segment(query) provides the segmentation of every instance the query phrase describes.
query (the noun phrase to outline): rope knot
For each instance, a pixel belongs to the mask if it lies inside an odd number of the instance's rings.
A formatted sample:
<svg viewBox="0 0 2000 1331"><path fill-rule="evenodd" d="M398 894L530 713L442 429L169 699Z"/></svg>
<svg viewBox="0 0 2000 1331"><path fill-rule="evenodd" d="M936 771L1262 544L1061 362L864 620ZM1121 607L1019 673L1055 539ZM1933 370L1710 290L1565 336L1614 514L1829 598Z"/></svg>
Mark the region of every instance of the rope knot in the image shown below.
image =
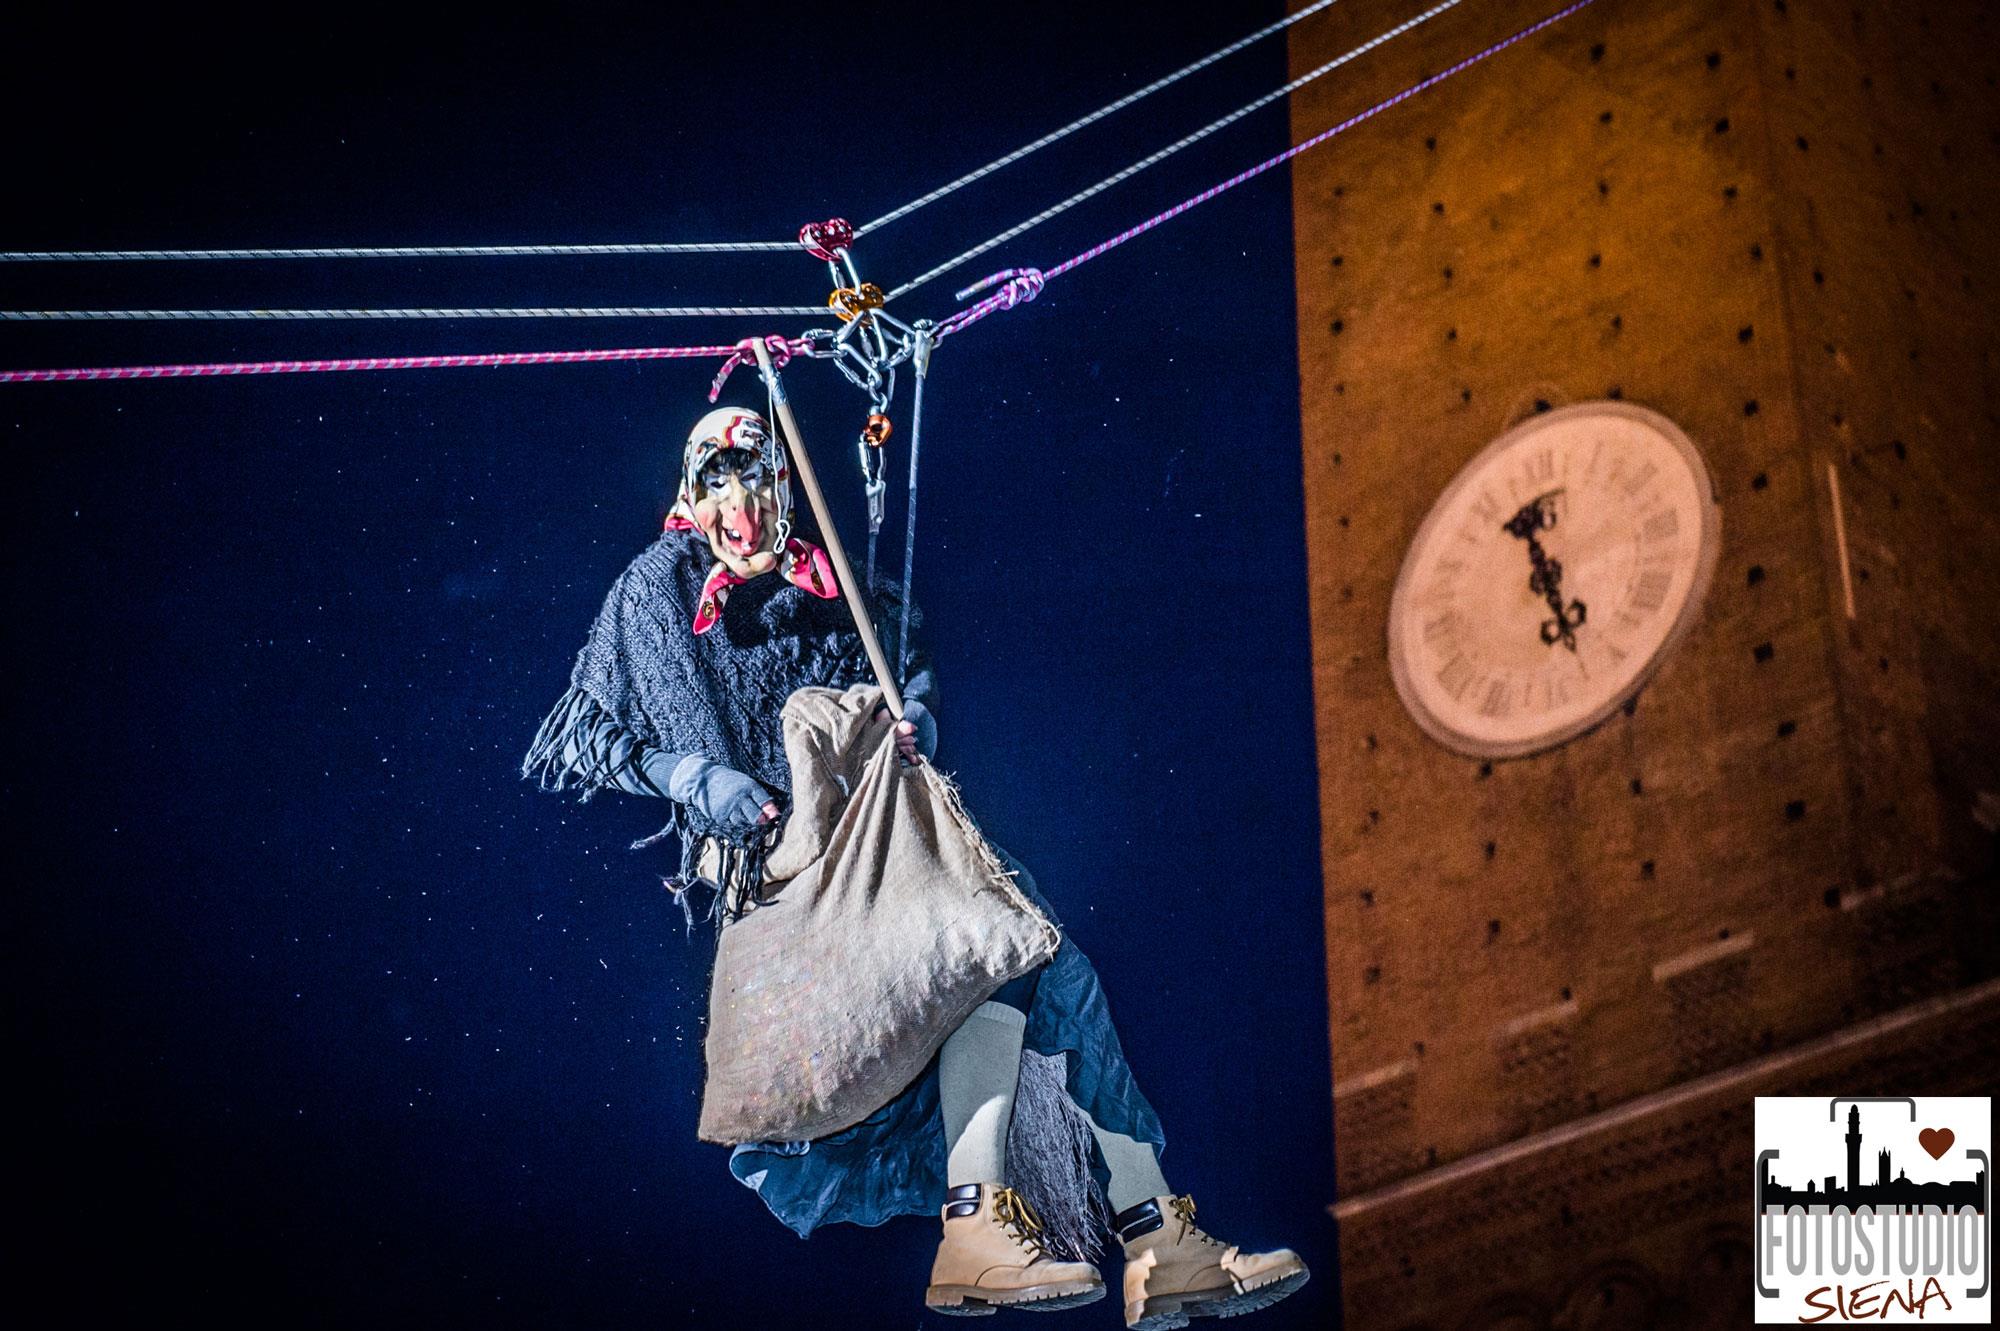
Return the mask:
<svg viewBox="0 0 2000 1331"><path fill-rule="evenodd" d="M756 359L756 348L761 341L771 355L774 369L782 369L790 360L794 351L794 345L779 335L768 335L762 339L750 338L736 343L731 353L724 361L712 383L708 397L711 404L717 400L731 374L737 367L753 363Z"/></svg>
<svg viewBox="0 0 2000 1331"><path fill-rule="evenodd" d="M1045 284L1045 278L1040 269L1030 267L1003 269L977 281L956 293L956 299L963 300L977 293L998 286L1002 289L987 298L992 308L1009 309L1032 301L1040 294Z"/></svg>
<svg viewBox="0 0 2000 1331"><path fill-rule="evenodd" d="M830 263L836 261L837 252L851 247L856 237L855 228L843 218L832 218L822 222L810 222L801 227L798 240L811 256Z"/></svg>
<svg viewBox="0 0 2000 1331"><path fill-rule="evenodd" d="M1008 282L1004 292L1004 307L1009 308L1034 300L1044 288L1044 276L1039 269L1029 268L1024 270Z"/></svg>

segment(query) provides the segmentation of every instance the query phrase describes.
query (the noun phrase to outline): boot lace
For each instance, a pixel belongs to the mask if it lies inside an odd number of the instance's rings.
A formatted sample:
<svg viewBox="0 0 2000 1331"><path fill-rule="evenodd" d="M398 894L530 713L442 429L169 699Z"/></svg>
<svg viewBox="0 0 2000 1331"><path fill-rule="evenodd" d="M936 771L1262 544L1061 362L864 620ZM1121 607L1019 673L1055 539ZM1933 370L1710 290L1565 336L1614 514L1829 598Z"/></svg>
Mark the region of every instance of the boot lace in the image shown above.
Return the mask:
<svg viewBox="0 0 2000 1331"><path fill-rule="evenodd" d="M1047 1255L1040 1238L1043 1231L1043 1222L1023 1197L1012 1186L1002 1186L994 1191L995 1216L1013 1235L1017 1240L1032 1251L1037 1258Z"/></svg>
<svg viewBox="0 0 2000 1331"><path fill-rule="evenodd" d="M1182 1227L1176 1242L1185 1240L1191 1232L1200 1242L1216 1246L1222 1246L1220 1242L1195 1226L1196 1205L1190 1194L1172 1197L1170 1204L1175 1215L1181 1222Z"/></svg>

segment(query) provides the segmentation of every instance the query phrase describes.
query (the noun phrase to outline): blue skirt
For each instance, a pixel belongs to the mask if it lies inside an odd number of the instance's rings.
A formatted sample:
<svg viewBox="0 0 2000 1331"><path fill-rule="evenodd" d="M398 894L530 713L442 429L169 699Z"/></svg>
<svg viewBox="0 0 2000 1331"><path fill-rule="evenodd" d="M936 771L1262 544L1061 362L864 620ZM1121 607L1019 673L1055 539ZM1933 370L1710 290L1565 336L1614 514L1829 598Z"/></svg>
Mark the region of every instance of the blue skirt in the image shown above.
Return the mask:
<svg viewBox="0 0 2000 1331"><path fill-rule="evenodd" d="M936 1216L946 1188L946 1152L938 1086L938 1065L937 1058L892 1101L850 1128L811 1141L744 1143L734 1147L728 1161L733 1176L757 1192L780 1221L804 1238L822 1223L845 1222L874 1226L898 1215ZM1164 1137L1157 1114L1140 1091L1126 1062L1095 967L1064 931L1057 951L1040 973L1027 1014L1023 1045L1045 1055L1064 1054L1068 1094L1101 1127L1164 1148ZM1011 854L996 846L1024 892L1061 928L1061 922L1027 871ZM1102 1154L1093 1149L1092 1171L1101 1189L1109 1184Z"/></svg>

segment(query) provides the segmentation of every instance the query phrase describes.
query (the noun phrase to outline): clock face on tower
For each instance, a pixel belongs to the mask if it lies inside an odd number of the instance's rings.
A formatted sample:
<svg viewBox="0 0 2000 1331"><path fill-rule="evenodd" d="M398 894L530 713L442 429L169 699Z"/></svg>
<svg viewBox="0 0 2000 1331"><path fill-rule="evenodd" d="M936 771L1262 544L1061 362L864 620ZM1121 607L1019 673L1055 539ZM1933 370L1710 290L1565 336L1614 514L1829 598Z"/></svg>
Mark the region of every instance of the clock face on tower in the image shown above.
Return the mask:
<svg viewBox="0 0 2000 1331"><path fill-rule="evenodd" d="M1535 416L1489 444L1454 478L1426 517L1407 552L1392 595L1388 627L1389 660L1397 691L1416 721L1440 743L1474 757L1514 757L1551 747L1587 730L1638 691L1697 617L1719 554L1721 514L1706 466L1685 433L1660 414L1620 401L1576 404Z"/></svg>

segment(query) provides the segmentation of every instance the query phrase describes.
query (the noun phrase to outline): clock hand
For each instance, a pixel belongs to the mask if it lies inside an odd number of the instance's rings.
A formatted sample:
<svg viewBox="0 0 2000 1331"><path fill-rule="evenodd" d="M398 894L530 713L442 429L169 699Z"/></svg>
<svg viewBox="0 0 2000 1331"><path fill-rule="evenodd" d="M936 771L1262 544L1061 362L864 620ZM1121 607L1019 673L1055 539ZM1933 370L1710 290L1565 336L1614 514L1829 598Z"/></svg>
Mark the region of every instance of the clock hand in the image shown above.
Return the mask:
<svg viewBox="0 0 2000 1331"><path fill-rule="evenodd" d="M1540 640L1550 646L1559 641L1574 653L1577 649L1574 629L1585 622L1587 608L1581 600L1572 600L1565 604L1561 594L1561 562L1547 556L1536 535L1537 531L1553 528L1558 520L1553 500L1564 491L1560 488L1540 494L1527 503L1503 525L1503 531L1526 541L1532 568L1529 580L1530 591L1545 598L1553 617L1541 622Z"/></svg>

